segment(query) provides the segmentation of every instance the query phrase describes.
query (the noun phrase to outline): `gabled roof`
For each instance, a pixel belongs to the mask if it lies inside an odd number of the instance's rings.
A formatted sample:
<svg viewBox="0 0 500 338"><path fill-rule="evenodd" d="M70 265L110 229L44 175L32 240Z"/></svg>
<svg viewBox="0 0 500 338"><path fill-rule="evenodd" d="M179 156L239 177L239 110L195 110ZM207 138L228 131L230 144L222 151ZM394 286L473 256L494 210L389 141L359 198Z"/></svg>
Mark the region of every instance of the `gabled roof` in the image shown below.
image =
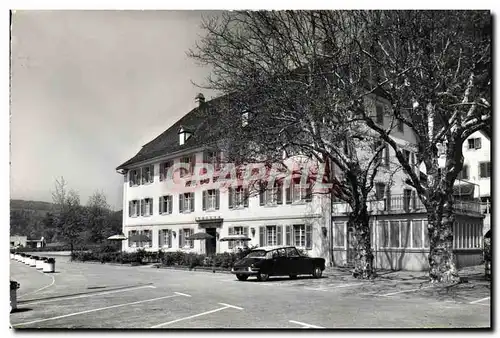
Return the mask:
<svg viewBox="0 0 500 338"><path fill-rule="evenodd" d="M151 141L144 145L140 151L133 157L116 168L116 170L126 169L135 164L161 156L165 156L179 151L193 149L206 145L208 140L207 123L209 118L216 118L217 111L216 106L228 96L222 96L206 102L190 111L165 131ZM178 133L181 127L194 134L182 145L180 145Z"/></svg>

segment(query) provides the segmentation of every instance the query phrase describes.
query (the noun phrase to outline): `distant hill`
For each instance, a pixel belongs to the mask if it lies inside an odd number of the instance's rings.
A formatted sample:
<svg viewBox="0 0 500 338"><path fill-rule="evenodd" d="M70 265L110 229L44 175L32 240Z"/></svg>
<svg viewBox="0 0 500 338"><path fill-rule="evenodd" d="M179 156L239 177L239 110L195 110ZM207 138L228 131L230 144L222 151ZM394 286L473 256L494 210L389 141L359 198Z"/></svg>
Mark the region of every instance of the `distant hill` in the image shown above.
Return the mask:
<svg viewBox="0 0 500 338"><path fill-rule="evenodd" d="M52 224L46 219L46 215L53 210L54 204L49 202L11 199L10 202L10 235L17 235L28 236L29 239L39 239L42 235L48 242L57 241L56 230ZM120 233L122 225L122 210L112 212L109 216L110 225L106 232L113 234Z"/></svg>
<svg viewBox="0 0 500 338"><path fill-rule="evenodd" d="M10 209L13 210L25 210L42 211L47 212L51 210L53 206L53 203L48 202L38 201L11 199L10 202Z"/></svg>

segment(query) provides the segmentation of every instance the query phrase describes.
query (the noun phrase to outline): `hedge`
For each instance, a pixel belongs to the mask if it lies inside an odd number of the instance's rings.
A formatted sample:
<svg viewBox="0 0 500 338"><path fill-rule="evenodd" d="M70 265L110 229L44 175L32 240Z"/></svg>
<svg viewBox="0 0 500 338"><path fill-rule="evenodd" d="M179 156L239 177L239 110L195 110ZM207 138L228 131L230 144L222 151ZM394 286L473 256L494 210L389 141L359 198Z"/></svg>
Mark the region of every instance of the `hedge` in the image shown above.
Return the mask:
<svg viewBox="0 0 500 338"><path fill-rule="evenodd" d="M99 250L85 251L74 251L71 255L71 260L78 261L95 261L103 263L137 264L156 263L165 266L177 266L193 268L198 266L215 268L230 269L236 261L247 255L252 248L241 249L236 253L221 253L210 256L194 253L189 253L181 251L171 252L163 252L162 250L151 252L140 249L135 252L110 252L105 249L101 248Z"/></svg>

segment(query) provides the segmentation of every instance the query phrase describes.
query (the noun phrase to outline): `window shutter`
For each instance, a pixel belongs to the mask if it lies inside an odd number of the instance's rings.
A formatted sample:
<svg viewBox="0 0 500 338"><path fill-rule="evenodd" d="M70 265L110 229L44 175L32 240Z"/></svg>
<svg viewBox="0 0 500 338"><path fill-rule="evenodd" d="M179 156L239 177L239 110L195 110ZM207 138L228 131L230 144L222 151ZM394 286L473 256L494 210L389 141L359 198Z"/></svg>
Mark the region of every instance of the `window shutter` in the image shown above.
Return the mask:
<svg viewBox="0 0 500 338"><path fill-rule="evenodd" d="M481 147L481 138L476 138L474 141L475 145L474 143L475 149L480 149Z"/></svg>
<svg viewBox="0 0 500 338"><path fill-rule="evenodd" d="M388 144L386 144L384 149L385 155L385 165L388 166L389 166L390 158L390 149Z"/></svg>
<svg viewBox="0 0 500 338"><path fill-rule="evenodd" d="M210 162L209 160L209 156L207 155L209 155L208 150L204 150L203 153L203 162L206 164Z"/></svg>
<svg viewBox="0 0 500 338"><path fill-rule="evenodd" d="M153 215L153 200L151 197L149 200L149 215Z"/></svg>
<svg viewBox="0 0 500 338"><path fill-rule="evenodd" d="M249 228L250 227L246 226L244 227L243 228L243 235L247 237L249 237Z"/></svg>
<svg viewBox="0 0 500 338"><path fill-rule="evenodd" d="M173 196L167 196L168 204L168 213L171 214L172 214L173 200Z"/></svg>
<svg viewBox="0 0 500 338"><path fill-rule="evenodd" d="M283 185L280 183L276 182L277 192L277 204L283 204Z"/></svg>
<svg viewBox="0 0 500 338"><path fill-rule="evenodd" d="M217 189L215 190L216 198L216 207L215 205L216 210L219 210L220 206L220 193L219 189Z"/></svg>
<svg viewBox="0 0 500 338"><path fill-rule="evenodd" d="M291 226L287 225L286 228L286 235L285 233L286 241L286 245L291 245Z"/></svg>
<svg viewBox="0 0 500 338"><path fill-rule="evenodd" d="M143 199L139 201L140 205L140 216L143 216L144 214L144 208L145 206L144 199Z"/></svg>
<svg viewBox="0 0 500 338"><path fill-rule="evenodd" d="M191 194L190 192L191 200L190 211L193 212L194 212L195 199L195 195L193 191Z"/></svg>
<svg viewBox="0 0 500 338"><path fill-rule="evenodd" d="M292 186L292 182L290 182L288 186L286 188L286 204L291 204L292 202L291 190Z"/></svg>
<svg viewBox="0 0 500 338"><path fill-rule="evenodd" d="M306 192L305 201L307 202L311 202L312 200L312 183L310 182L308 182L308 184L306 188Z"/></svg>
<svg viewBox="0 0 500 338"><path fill-rule="evenodd" d="M243 189L244 195L243 199L244 203L244 207L248 207L249 205L249 189L247 188L245 188Z"/></svg>
<svg viewBox="0 0 500 338"><path fill-rule="evenodd" d="M228 234L229 236L233 235L234 231L234 228L233 227L229 227L228 230ZM228 248L231 249L232 249L234 245L234 241L228 241Z"/></svg>
<svg viewBox="0 0 500 338"><path fill-rule="evenodd" d="M164 213L164 205L163 200L164 202L164 197L159 197L159 213L162 214Z"/></svg>
<svg viewBox="0 0 500 338"><path fill-rule="evenodd" d="M133 202L131 201L129 201L129 217L133 216L132 215Z"/></svg>
<svg viewBox="0 0 500 338"><path fill-rule="evenodd" d="M259 229L259 244L261 247L265 246L265 228L264 226L260 226Z"/></svg>
<svg viewBox="0 0 500 338"><path fill-rule="evenodd" d="M165 238L166 230L162 229L161 228L158 232L158 236L159 248L162 248L165 243Z"/></svg>
<svg viewBox="0 0 500 338"><path fill-rule="evenodd" d="M283 239L282 226L280 225L278 226L276 226L277 241L277 245L282 245L283 241Z"/></svg>
<svg viewBox="0 0 500 338"><path fill-rule="evenodd" d="M228 189L228 201L229 209L232 209L233 207L233 189L234 188L230 187Z"/></svg>
<svg viewBox="0 0 500 338"><path fill-rule="evenodd" d="M183 229L179 229L179 235L178 233L179 239L179 248L182 248L183 247L184 237L184 231Z"/></svg>
<svg viewBox="0 0 500 338"><path fill-rule="evenodd" d="M129 171L129 186L131 187L133 184L133 170Z"/></svg>
<svg viewBox="0 0 500 338"><path fill-rule="evenodd" d="M205 211L206 211L207 198L207 194L208 195L206 190L202 192L202 210Z"/></svg>
<svg viewBox="0 0 500 338"><path fill-rule="evenodd" d="M190 248L194 248L194 240L190 240ZM194 230L192 229L191 230L190 228L189 233L191 237L194 233Z"/></svg>
<svg viewBox="0 0 500 338"><path fill-rule="evenodd" d="M166 168L165 164L167 163L160 163L159 168L159 180L162 181L163 181L165 174L165 166Z"/></svg>
<svg viewBox="0 0 500 338"><path fill-rule="evenodd" d="M264 204L264 194L265 190L262 185L258 188L260 188L259 195L259 202L260 206L263 206Z"/></svg>
<svg viewBox="0 0 500 338"><path fill-rule="evenodd" d="M305 228L306 234L305 232L306 249L312 249L312 225L306 225Z"/></svg>
<svg viewBox="0 0 500 338"><path fill-rule="evenodd" d="M180 194L179 197L179 212L182 213L183 211L183 194Z"/></svg>

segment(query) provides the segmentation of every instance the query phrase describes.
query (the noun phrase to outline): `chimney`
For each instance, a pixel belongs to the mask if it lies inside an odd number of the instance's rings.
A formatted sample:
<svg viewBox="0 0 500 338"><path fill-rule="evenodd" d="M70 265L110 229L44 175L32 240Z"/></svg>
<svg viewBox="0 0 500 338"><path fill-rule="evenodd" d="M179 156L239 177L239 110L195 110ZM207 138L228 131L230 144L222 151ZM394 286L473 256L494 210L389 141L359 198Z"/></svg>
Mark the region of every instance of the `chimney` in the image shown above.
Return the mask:
<svg viewBox="0 0 500 338"><path fill-rule="evenodd" d="M200 108L205 102L205 98L203 94L200 93L196 95L195 100L195 101L198 105Z"/></svg>

